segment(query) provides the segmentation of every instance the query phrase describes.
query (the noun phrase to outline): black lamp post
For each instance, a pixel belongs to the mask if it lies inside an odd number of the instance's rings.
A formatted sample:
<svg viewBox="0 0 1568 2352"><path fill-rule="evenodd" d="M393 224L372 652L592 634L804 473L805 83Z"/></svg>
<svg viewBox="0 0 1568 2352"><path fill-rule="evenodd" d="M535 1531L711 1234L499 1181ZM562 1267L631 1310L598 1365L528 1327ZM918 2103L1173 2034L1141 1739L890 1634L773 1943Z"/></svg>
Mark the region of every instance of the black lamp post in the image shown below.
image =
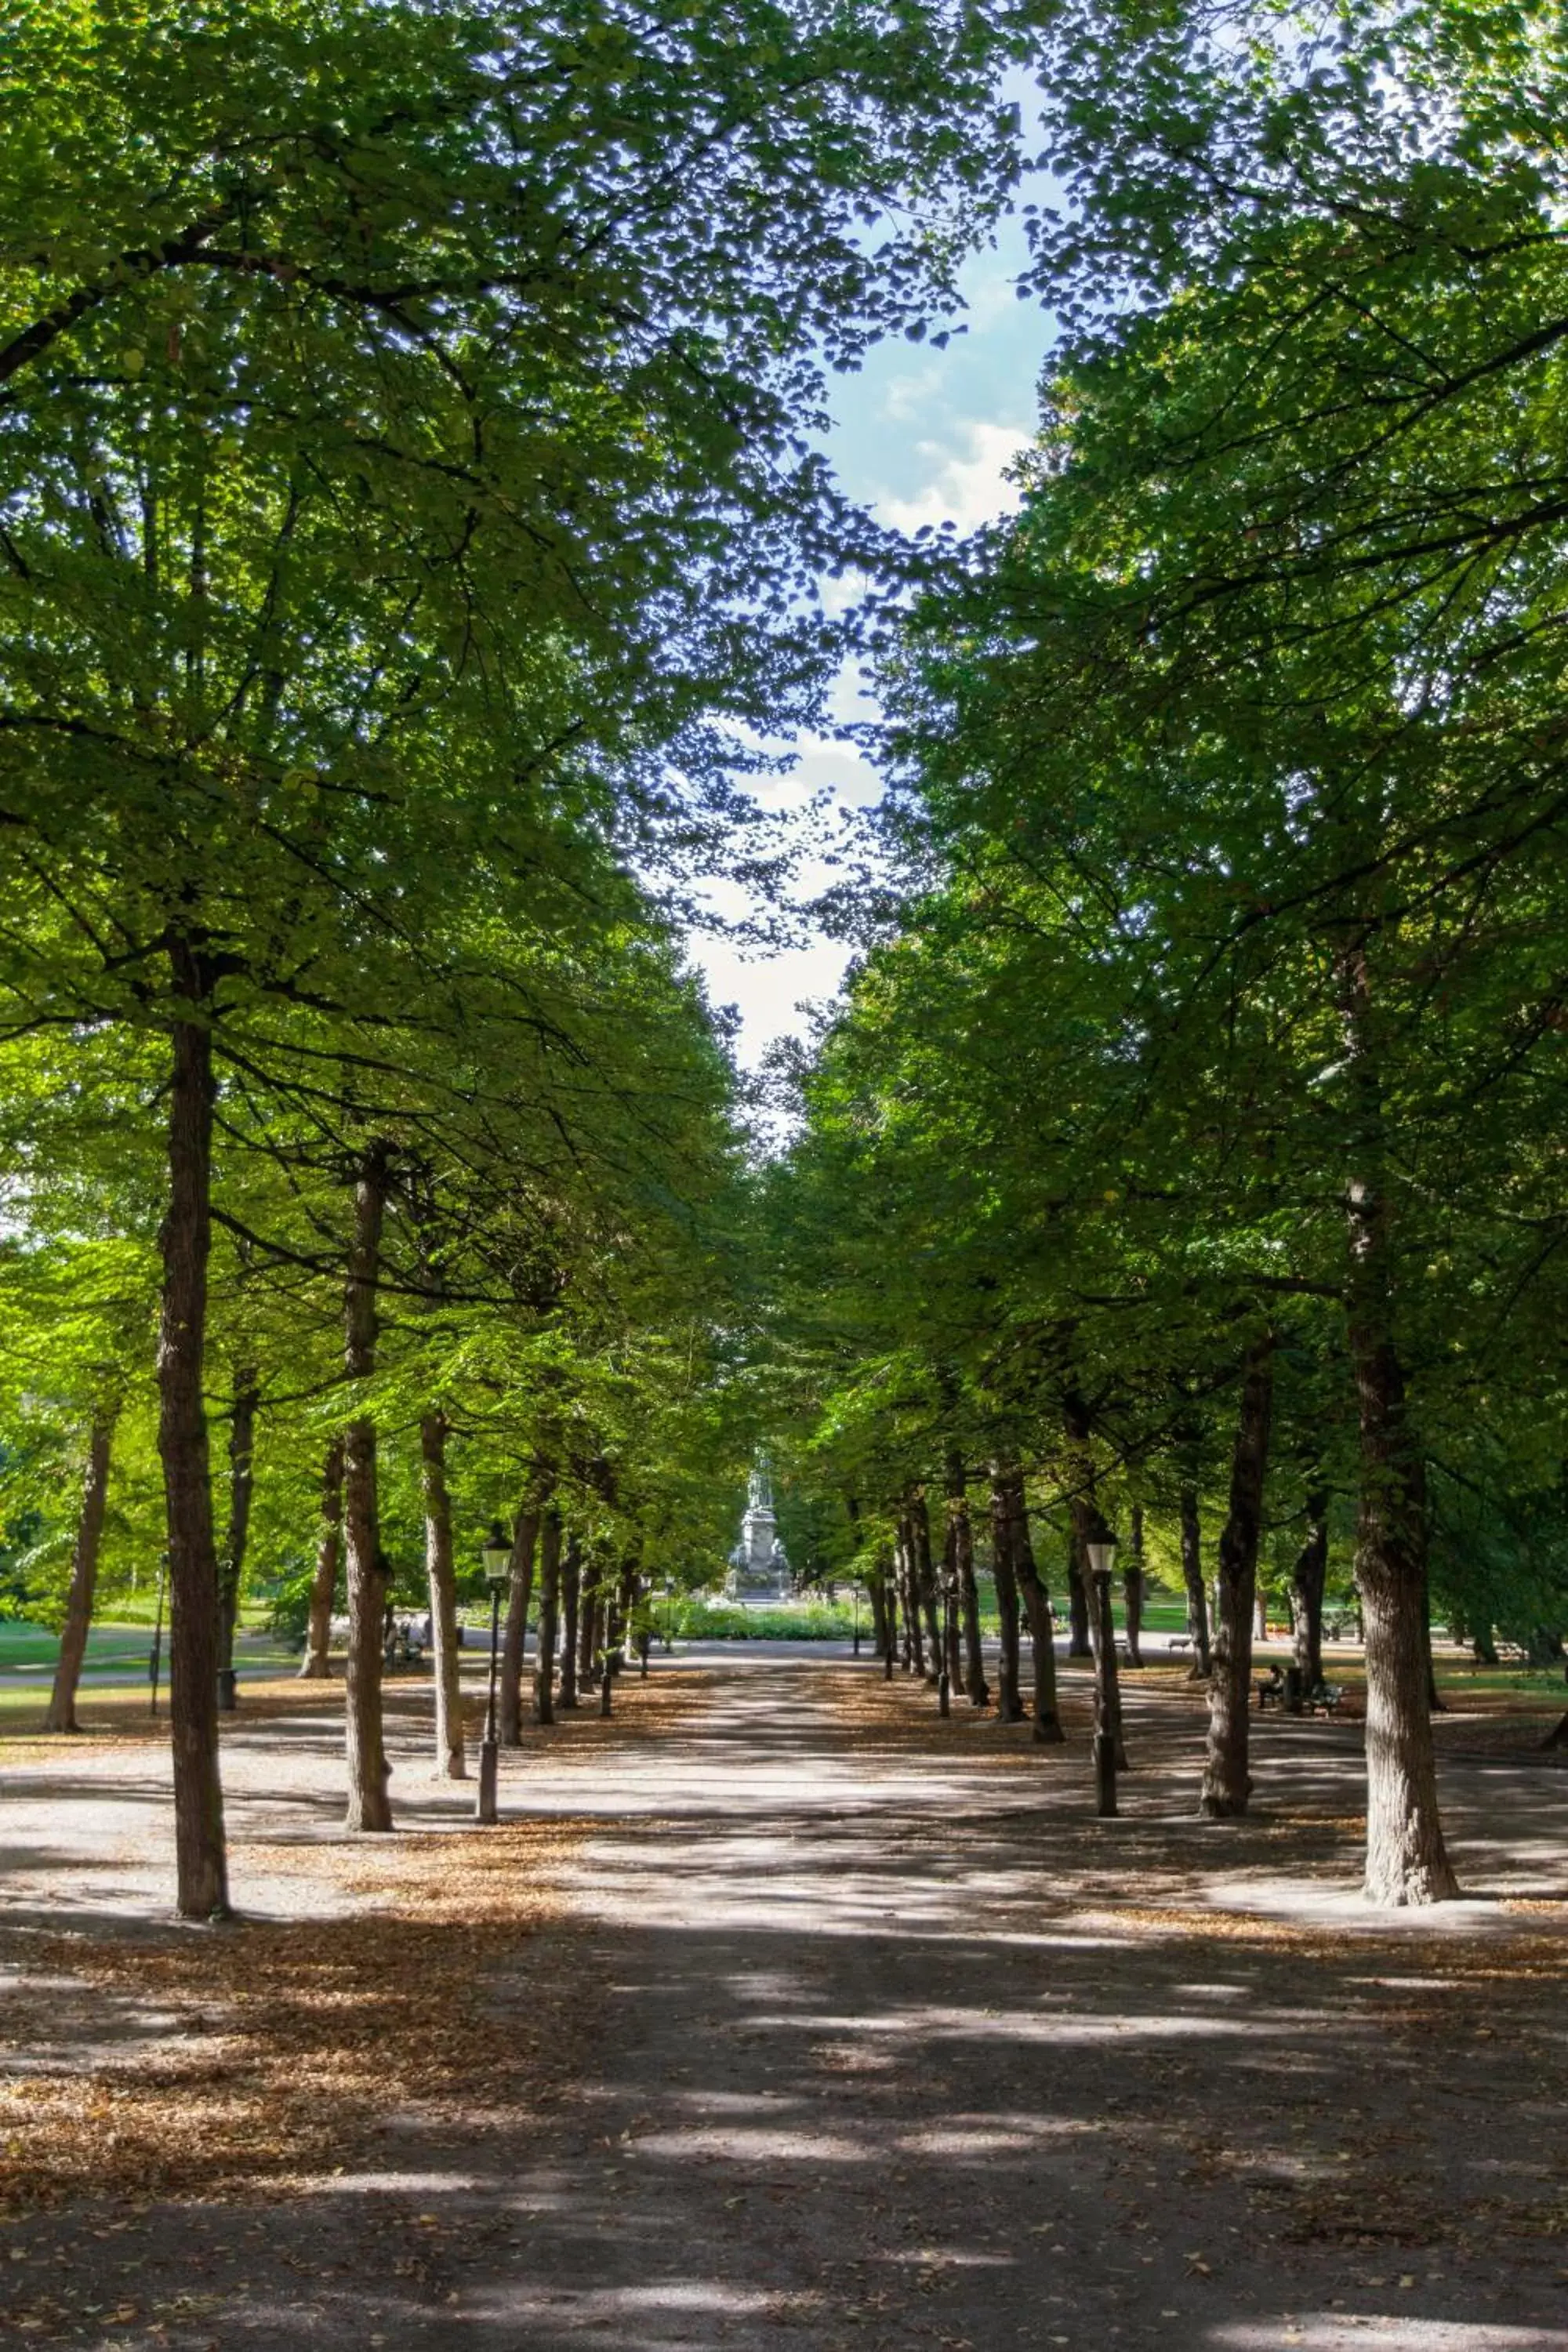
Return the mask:
<svg viewBox="0 0 1568 2352"><path fill-rule="evenodd" d="M1098 1817L1114 1817L1117 1813L1116 1772L1116 1741L1109 1706L1110 1678L1114 1667L1114 1629L1110 1595L1111 1577L1117 1546L1115 1539L1108 1535L1104 1539L1088 1541L1084 1547L1094 1585L1095 1634L1095 1702L1093 1748L1096 1787L1096 1809Z"/></svg>
<svg viewBox="0 0 1568 2352"><path fill-rule="evenodd" d="M475 1817L479 1823L493 1824L497 1820L498 1744L497 1697L499 1648L499 1612L501 1594L509 1580L511 1548L501 1524L495 1520L481 1549L482 1562L492 1601L488 1707L481 1749Z"/></svg>
<svg viewBox="0 0 1568 2352"><path fill-rule="evenodd" d="M858 1659L860 1654L860 1634L858 1612L859 1593L858 1584L852 1584L852 1655Z"/></svg>

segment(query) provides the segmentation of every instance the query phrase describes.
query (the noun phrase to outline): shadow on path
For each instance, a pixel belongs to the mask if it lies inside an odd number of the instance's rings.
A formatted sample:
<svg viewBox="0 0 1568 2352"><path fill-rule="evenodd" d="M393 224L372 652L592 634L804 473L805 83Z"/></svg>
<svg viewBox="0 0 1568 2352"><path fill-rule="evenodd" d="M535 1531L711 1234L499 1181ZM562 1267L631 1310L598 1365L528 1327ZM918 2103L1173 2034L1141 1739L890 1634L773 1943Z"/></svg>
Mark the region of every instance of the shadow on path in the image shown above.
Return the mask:
<svg viewBox="0 0 1568 2352"><path fill-rule="evenodd" d="M1454 1758L1444 1795L1466 1873L1542 1907L1468 1902L1436 1916L1378 1916L1356 1903L1361 1765L1352 1727L1269 1724L1258 1737L1258 1816L1223 1827L1193 1819L1197 1704L1173 1675L1143 1677L1127 1697L1135 1759L1120 1822L1091 1820L1086 1742L1047 1752L966 1711L940 1725L928 1696L861 1667L754 1658L729 1675L689 1674L690 1713L654 1737L639 1734L635 1685L612 1727L571 1726L508 1759L503 1803L587 1824L549 1868L569 1915L515 1953L485 1946L484 2004L507 2038L537 2032L549 1985L553 2081L529 2107L472 2089L464 2115L393 2108L342 2176L324 2170L286 2202L151 2205L132 2217L40 2215L11 2228L12 2281L32 2287L68 2246L70 2292L32 2337L150 2347L472 2346L475 2352L708 2352L708 2347L1205 2347L1396 2346L1428 2352L1564 2352L1568 2345L1568 2027L1560 1990L1565 1854L1563 1780L1528 1758ZM298 1791L268 1811L272 1836L302 1834L323 1793L319 1725L300 1724ZM1083 1722L1084 1686L1072 1677L1068 1720Z"/></svg>

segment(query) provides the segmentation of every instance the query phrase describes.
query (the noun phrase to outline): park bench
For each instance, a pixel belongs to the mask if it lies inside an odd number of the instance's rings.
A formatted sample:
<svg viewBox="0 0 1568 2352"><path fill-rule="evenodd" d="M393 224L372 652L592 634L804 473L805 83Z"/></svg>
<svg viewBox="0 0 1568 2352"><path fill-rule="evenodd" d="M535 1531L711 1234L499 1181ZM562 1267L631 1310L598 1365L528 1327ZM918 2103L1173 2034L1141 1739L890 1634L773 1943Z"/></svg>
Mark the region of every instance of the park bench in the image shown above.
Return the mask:
<svg viewBox="0 0 1568 2352"><path fill-rule="evenodd" d="M1173 1653L1188 1650L1192 1647L1192 1637L1186 1633L1173 1634L1168 1639L1167 1649Z"/></svg>
<svg viewBox="0 0 1568 2352"><path fill-rule="evenodd" d="M1270 1705L1279 1705L1284 1711L1331 1717L1339 1712L1344 1696L1342 1687L1321 1680L1309 1687L1301 1684L1298 1668L1275 1669L1268 1675L1254 1680L1260 1712Z"/></svg>
<svg viewBox="0 0 1568 2352"><path fill-rule="evenodd" d="M384 1648L384 1665L389 1669L416 1668L422 1664L425 1654L422 1628L406 1620L395 1622L388 1634Z"/></svg>

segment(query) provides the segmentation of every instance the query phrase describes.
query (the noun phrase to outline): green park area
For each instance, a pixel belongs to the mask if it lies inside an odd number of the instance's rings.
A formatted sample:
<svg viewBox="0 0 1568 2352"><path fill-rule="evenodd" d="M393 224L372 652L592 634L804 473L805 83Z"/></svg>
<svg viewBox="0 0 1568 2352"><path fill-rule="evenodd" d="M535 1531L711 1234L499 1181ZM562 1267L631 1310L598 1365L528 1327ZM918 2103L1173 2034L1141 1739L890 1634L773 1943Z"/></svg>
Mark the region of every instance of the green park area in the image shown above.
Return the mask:
<svg viewBox="0 0 1568 2352"><path fill-rule="evenodd" d="M0 2305L7 2340L128 2352L1568 2352L1568 2154L1561 2004L1568 1885L1568 18L1532 0L26 0L0 13Z"/></svg>

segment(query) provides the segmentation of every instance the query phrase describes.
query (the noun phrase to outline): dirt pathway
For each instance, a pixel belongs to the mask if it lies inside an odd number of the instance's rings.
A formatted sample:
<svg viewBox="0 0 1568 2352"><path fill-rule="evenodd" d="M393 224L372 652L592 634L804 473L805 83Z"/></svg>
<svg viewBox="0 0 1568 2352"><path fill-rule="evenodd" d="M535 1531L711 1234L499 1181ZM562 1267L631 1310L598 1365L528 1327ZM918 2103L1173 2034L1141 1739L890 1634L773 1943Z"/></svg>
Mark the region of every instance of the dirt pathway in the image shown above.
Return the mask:
<svg viewBox="0 0 1568 2352"><path fill-rule="evenodd" d="M1353 1900L1358 1765L1349 1726L1269 1725L1259 1746L1258 1819L1213 1828L1191 1818L1194 1711L1178 1680L1150 1675L1129 1698L1135 1770L1119 1822L1089 1820L1086 1742L1049 1754L965 1711L938 1725L928 1695L850 1666L749 1659L725 1673L654 1678L664 1727L640 1733L635 1688L617 1723L531 1744L502 1793L547 1828L525 1857L551 1898L523 1941L476 1940L477 1992L497 2051L544 2042L530 2086L451 2063L457 2106L428 2084L380 2116L372 2141L288 2196L153 2202L133 2216L66 2208L12 2226L13 2278L72 2263L73 2299L30 2335L121 2347L472 2346L475 2352L973 2347L1393 2346L1433 2352L1568 2352L1568 2044L1560 1978L1568 1894L1568 1779L1528 1754L1456 1738L1444 1788L1466 1874L1488 1897L1417 1922L1371 1919ZM460 1906L438 1930L443 1958L463 1951ZM420 1805L433 1832L453 1812L446 1794Z"/></svg>

